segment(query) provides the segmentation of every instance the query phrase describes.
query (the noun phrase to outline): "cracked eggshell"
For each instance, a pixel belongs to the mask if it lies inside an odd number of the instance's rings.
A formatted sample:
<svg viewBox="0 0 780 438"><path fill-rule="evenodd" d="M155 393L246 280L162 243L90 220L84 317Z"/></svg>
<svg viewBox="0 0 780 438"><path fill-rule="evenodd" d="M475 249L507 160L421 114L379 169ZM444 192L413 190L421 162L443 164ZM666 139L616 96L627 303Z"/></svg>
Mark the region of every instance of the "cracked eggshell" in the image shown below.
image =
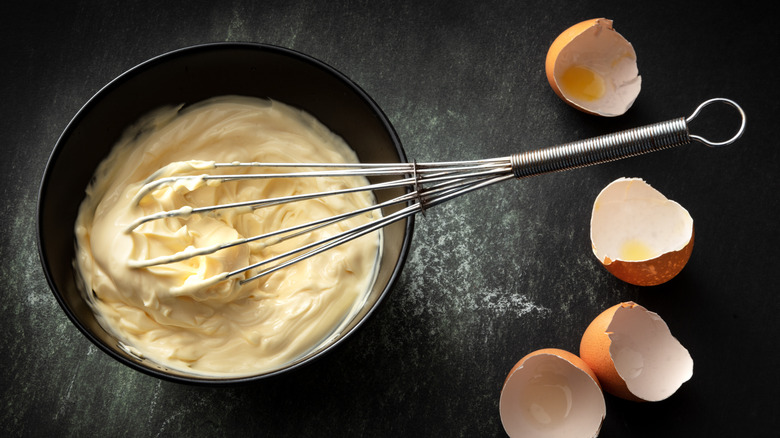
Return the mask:
<svg viewBox="0 0 780 438"><path fill-rule="evenodd" d="M596 374L604 390L611 394L624 399L635 401L658 401L668 398L678 390L682 384L692 378L693 368L693 361L689 353L671 333L665 322L656 314L633 302L625 302L614 306L601 313L587 328L582 338L580 348L580 356Z"/></svg>
<svg viewBox="0 0 780 438"><path fill-rule="evenodd" d="M691 256L694 238L693 220L687 210L661 193L639 178L618 178L601 191L595 200L592 213L590 234L593 252L606 269L621 280L640 286L654 286L670 280L682 270Z"/></svg>
<svg viewBox="0 0 780 438"><path fill-rule="evenodd" d="M590 114L611 117L622 115L632 106L641 89L641 77L638 73L636 53L632 45L620 34L613 29L613 21L605 18L597 18L581 22L567 29L556 38L548 50L545 65L546 75L551 86L555 93L570 106Z"/></svg>
<svg viewBox="0 0 780 438"><path fill-rule="evenodd" d="M511 437L546 438L550 437L583 438L597 437L606 414L606 407L604 397L595 374L582 359L572 353L559 349L549 348L535 351L522 358L510 371L502 389L499 404L502 424L507 434Z"/></svg>

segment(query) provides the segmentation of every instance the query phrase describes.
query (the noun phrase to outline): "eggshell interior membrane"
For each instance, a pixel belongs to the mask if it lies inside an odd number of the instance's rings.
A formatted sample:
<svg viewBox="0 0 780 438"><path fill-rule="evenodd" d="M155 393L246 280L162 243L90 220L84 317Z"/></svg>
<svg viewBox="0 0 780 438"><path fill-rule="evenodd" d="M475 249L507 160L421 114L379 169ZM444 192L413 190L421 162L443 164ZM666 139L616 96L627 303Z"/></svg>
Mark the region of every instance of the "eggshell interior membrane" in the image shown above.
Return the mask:
<svg viewBox="0 0 780 438"><path fill-rule="evenodd" d="M636 53L632 45L612 27L612 19L598 18L579 23L564 31L553 43L548 51L546 62L546 73L552 89L568 104L587 113L609 117L622 115L632 106L641 89L641 77L638 73ZM582 87L592 88L589 92L583 93Z"/></svg>
<svg viewBox="0 0 780 438"><path fill-rule="evenodd" d="M606 413L605 400L594 374L583 360L571 353L561 349L542 349L529 354L519 361L509 373L501 393L500 402L500 416L505 431L511 437L552 437L571 438L576 437L591 438L598 435Z"/></svg>
<svg viewBox="0 0 780 438"><path fill-rule="evenodd" d="M659 401L667 398L676 392L682 384L690 379L693 373L693 361L689 353L671 333L668 327L659 315L633 302L625 302L612 307L604 312L591 323L583 336L580 348L580 356L595 372L604 389L611 394L625 399L637 401Z"/></svg>
<svg viewBox="0 0 780 438"><path fill-rule="evenodd" d="M672 278L680 272L689 259L693 244L693 221L689 213L682 206L666 197L640 178L619 178L604 188L595 200L591 218L591 241L594 254L610 272L625 281L643 286L660 284Z"/></svg>

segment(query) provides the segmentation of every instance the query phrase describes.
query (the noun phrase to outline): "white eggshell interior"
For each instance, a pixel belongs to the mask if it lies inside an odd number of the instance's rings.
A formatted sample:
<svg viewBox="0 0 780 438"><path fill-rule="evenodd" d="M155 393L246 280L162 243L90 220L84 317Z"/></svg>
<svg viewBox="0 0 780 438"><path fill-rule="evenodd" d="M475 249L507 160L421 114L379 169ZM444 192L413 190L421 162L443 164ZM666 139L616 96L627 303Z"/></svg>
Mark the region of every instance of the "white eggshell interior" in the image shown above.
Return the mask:
<svg viewBox="0 0 780 438"><path fill-rule="evenodd" d="M623 114L630 108L641 90L641 77L638 72L636 53L632 45L620 34L612 29L608 20L600 20L598 23L580 34L562 49L556 60L553 74L557 81L566 70L573 65L585 67L600 75L605 81L605 93L602 98L592 101L582 100L570 95L563 88L561 91L566 99L580 107L607 116L615 116Z"/></svg>
<svg viewBox="0 0 780 438"><path fill-rule="evenodd" d="M591 438L597 436L606 413L605 401L599 386L589 375L568 361L554 354L539 354L529 358L508 377L500 396L500 416L505 430L510 437L559 437L564 438L584 437Z"/></svg>
<svg viewBox="0 0 780 438"><path fill-rule="evenodd" d="M598 195L594 204L591 220L591 240L594 253L602 262L607 258L614 260L621 260L621 251L625 242L638 241L652 250L652 256L645 258L650 259L671 251L677 251L685 247L691 239L693 231L693 221L690 215L682 206L666 197L641 179L635 178L620 178L611 183Z"/></svg>
<svg viewBox="0 0 780 438"><path fill-rule="evenodd" d="M689 353L671 333L666 324L658 315L638 305L618 308L607 330L611 339L610 354L616 369L631 393L646 401L659 401L667 398L677 391L681 385L693 376L693 361Z"/></svg>

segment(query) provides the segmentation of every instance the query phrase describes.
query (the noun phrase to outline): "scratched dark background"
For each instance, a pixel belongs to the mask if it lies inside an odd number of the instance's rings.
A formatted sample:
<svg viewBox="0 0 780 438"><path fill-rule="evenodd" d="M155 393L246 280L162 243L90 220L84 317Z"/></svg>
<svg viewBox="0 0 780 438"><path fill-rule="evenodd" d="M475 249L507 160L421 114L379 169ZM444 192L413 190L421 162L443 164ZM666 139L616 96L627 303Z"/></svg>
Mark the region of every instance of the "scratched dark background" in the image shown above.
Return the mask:
<svg viewBox="0 0 780 438"><path fill-rule="evenodd" d="M584 1L292 1L5 1L0 8L0 196L0 436L503 436L497 403L504 378L517 359L538 348L555 347L577 352L580 336L591 319L614 304L631 299L660 314L694 359L694 377L669 399L655 403L633 404L608 395L603 437L775 436L780 426L778 324L778 164L780 160L776 56L780 40L773 17L753 3ZM687 115L703 100L721 95L738 101L749 115L746 133L736 145L716 150L697 144L606 165L507 183L438 207L418 219L412 250L400 281L368 323L332 353L293 373L251 385L226 388L193 387L159 380L127 368L95 348L66 317L48 287L37 256L35 219L38 188L47 159L62 130L83 104L106 83L145 59L185 46L214 41L249 41L284 46L318 58L349 76L375 99L394 125L409 156L421 161L489 158ZM685 271L667 284L642 289L611 278L591 253L588 231L591 203L604 185L621 176L641 177L689 210L696 224L696 245ZM551 90L544 75L544 60L551 41L569 25L594 17L608 17L636 49L644 87L632 109L622 117L607 119L582 114L565 105ZM696 127L724 137L735 128L726 122Z"/></svg>

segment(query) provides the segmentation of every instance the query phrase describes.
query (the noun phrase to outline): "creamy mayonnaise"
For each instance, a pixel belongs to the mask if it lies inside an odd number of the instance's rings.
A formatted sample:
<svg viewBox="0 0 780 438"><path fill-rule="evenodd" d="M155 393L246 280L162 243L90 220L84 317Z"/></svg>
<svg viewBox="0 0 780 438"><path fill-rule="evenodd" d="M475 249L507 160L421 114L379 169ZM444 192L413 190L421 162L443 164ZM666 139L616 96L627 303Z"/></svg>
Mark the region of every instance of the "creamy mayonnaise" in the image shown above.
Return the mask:
<svg viewBox="0 0 780 438"><path fill-rule="evenodd" d="M216 283L213 278L370 220L366 214L277 245L250 243L172 263L143 267L143 261L256 235L371 205L374 199L367 191L257 209L241 208L222 210L215 214L195 214L149 221L128 232L128 227L139 218L157 212L313 192L329 191L366 184L363 177L272 179L258 179L217 183L205 182L197 176L204 174L275 173L308 170L258 167L205 170L209 162L334 162L357 162L356 156L344 141L307 113L275 101L233 96L216 98L185 108L165 108L148 115L126 133L98 169L81 206L76 224L77 250L75 264L83 280L86 295L102 326L138 355L162 365L195 374L241 376L275 370L319 347L361 307L374 279L381 237L375 232L241 286L239 281L252 275L253 270ZM194 176L177 184L165 185L138 196L145 179L162 167L169 174Z"/></svg>

